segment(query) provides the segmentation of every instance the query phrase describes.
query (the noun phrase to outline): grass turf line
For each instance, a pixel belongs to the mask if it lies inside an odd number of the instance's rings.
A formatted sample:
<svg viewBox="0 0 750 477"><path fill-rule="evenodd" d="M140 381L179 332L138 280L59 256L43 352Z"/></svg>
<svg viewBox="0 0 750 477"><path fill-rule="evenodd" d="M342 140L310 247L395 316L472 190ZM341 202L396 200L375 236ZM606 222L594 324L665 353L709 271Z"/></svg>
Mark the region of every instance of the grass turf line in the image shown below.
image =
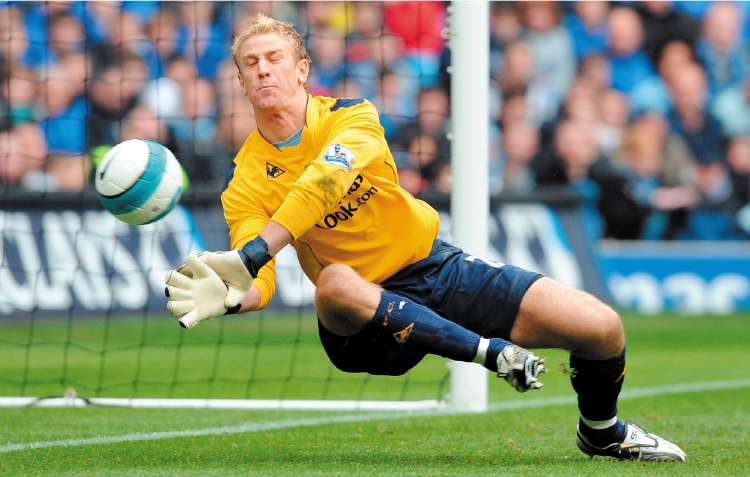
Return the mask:
<svg viewBox="0 0 750 477"><path fill-rule="evenodd" d="M750 466L746 450L750 443L750 390L738 389L679 395L645 397L621 402L620 414L680 443L689 453L689 462L683 466L647 466L637 463L615 463L603 460L588 461L573 445L573 431L577 413L573 405L468 415L362 423L343 423L313 428L282 429L254 434L200 437L88 447L43 449L2 455L0 472L8 475L248 475L386 475L744 475ZM750 337L749 317L666 317L628 317L625 321L629 337L629 369L625 389L711 380L747 379L750 374L747 347ZM217 411L96 409L0 409L0 438L2 443L158 430L170 430L309 417L321 414ZM570 394L566 376L555 372L545 375L546 387L537 397ZM492 401L527 400L534 396L521 396L492 380ZM544 351L555 362L564 362L564 355Z"/></svg>

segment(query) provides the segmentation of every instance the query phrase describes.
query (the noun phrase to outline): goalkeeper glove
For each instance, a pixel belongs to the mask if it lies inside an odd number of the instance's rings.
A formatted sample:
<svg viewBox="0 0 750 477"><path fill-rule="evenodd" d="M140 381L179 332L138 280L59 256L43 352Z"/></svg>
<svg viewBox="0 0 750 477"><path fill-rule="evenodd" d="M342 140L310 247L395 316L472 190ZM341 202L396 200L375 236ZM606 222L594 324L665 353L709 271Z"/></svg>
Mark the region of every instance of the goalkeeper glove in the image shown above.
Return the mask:
<svg viewBox="0 0 750 477"><path fill-rule="evenodd" d="M236 313L241 308L241 302L248 292L261 267L271 259L266 242L261 237L257 237L245 245L242 249L223 252L203 252L197 255L201 262L209 267L221 280L225 287L222 297L224 308L211 317L222 314ZM185 277L190 278L192 270L184 265L175 271ZM169 282L165 293L170 296L171 291ZM210 317L199 314L199 321ZM179 324L184 325L182 318ZM172 279L181 280L176 276ZM217 307L215 311L219 311Z"/></svg>
<svg viewBox="0 0 750 477"><path fill-rule="evenodd" d="M225 298L227 294L227 287L217 273L195 255L189 257L184 265L177 269L169 271L166 277L167 286L165 291L168 297L167 309L173 315L179 318L179 325L185 328L191 328L201 321L225 314L228 310L225 306Z"/></svg>

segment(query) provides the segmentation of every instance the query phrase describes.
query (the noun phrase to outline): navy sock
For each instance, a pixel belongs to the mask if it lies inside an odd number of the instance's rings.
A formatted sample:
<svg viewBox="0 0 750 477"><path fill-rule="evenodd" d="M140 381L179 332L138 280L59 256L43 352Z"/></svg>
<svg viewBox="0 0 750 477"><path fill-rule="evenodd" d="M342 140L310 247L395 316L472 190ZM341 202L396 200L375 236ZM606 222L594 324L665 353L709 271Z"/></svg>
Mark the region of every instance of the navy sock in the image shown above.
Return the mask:
<svg viewBox="0 0 750 477"><path fill-rule="evenodd" d="M622 441L625 431L625 426L617 417L617 400L624 380L625 370L625 349L619 356L608 360L590 360L571 355L570 359L571 377L571 382L578 395L578 405L581 416L579 423L579 428L581 432L592 444L600 446ZM606 421L615 421L610 424Z"/></svg>
<svg viewBox="0 0 750 477"><path fill-rule="evenodd" d="M475 358L482 338L477 334L461 326L442 317L430 309L396 293L384 290L376 312L372 320L365 325L362 332L376 332L380 329L392 334L395 341L402 346L415 346L424 351L458 361L472 362ZM491 349L495 354L494 365L498 351L494 351L503 340L497 339L497 343L493 344L496 339L492 339L487 349L488 360Z"/></svg>
<svg viewBox="0 0 750 477"><path fill-rule="evenodd" d="M616 423L612 426L601 429L593 429L581 420L579 420L579 431L586 437L587 441L596 446L603 447L613 443L618 443L622 441L625 435L625 425L621 420L617 419Z"/></svg>
<svg viewBox="0 0 750 477"><path fill-rule="evenodd" d="M497 358L500 353L506 346L510 344L508 341L498 338L491 338L487 349L486 356L484 363L483 363L485 367L494 372L498 372L497 365Z"/></svg>

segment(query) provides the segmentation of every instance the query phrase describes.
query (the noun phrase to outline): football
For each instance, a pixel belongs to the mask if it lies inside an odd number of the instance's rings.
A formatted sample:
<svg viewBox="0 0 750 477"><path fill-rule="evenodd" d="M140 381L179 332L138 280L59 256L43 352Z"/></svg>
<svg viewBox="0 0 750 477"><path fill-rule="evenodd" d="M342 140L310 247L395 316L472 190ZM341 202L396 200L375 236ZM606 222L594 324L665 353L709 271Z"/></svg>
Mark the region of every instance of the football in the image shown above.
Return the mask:
<svg viewBox="0 0 750 477"><path fill-rule="evenodd" d="M156 142L148 140L132 139L118 144L108 151L103 157L95 173L95 187L99 201L111 213L118 219L130 224L141 225L155 222L169 213L179 200L183 190L183 170L173 153L166 147Z"/></svg>

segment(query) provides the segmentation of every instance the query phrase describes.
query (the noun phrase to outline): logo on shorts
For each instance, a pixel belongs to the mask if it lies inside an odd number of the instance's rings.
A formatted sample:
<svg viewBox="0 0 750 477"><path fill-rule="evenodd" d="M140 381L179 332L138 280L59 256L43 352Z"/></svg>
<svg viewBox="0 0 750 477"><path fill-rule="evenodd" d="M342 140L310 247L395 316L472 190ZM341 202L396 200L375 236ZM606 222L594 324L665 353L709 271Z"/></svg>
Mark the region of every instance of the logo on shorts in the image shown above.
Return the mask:
<svg viewBox="0 0 750 477"><path fill-rule="evenodd" d="M413 322L408 325L402 330L393 334L394 337L397 343L402 346L406 343L414 327L414 323Z"/></svg>
<svg viewBox="0 0 750 477"><path fill-rule="evenodd" d="M340 144L334 144L329 146L325 155L324 156L324 160L329 163L346 169L351 171L352 165L352 161L354 157L354 154Z"/></svg>

